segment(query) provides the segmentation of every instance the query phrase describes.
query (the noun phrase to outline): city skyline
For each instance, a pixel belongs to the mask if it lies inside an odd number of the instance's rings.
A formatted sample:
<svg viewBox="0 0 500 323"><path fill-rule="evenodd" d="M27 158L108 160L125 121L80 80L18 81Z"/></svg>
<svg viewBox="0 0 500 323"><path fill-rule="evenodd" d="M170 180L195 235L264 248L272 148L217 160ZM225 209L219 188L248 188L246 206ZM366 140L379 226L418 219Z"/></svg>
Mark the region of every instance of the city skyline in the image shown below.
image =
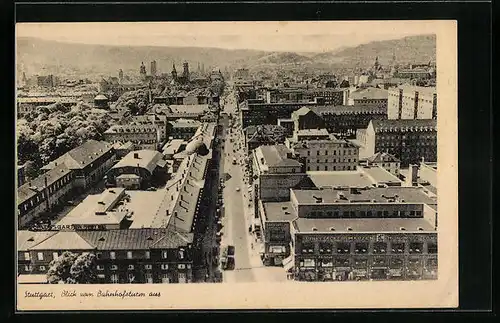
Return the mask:
<svg viewBox="0 0 500 323"><path fill-rule="evenodd" d="M257 50L262 51L316 53L335 51L347 47L352 47L376 41L399 39L410 36L433 34L433 30L416 21L396 22L369 21L357 22L348 22L323 21L319 22L211 22L182 23L172 22L148 23L35 23L24 23L16 25L16 37L32 37L46 40L70 43L102 45L127 46L220 48L231 50Z"/></svg>

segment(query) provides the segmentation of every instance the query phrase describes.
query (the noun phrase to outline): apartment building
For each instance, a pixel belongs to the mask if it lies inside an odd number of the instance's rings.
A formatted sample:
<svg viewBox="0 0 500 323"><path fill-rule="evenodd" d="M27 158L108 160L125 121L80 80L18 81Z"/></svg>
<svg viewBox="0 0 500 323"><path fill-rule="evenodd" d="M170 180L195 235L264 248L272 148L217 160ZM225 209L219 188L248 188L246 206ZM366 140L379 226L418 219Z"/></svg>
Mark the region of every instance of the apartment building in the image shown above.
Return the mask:
<svg viewBox="0 0 500 323"><path fill-rule="evenodd" d="M421 87L415 86L403 85L388 90L388 111L387 109L388 119L437 119L437 93L435 87Z"/></svg>
<svg viewBox="0 0 500 323"><path fill-rule="evenodd" d="M435 119L427 119L421 120L415 119L399 120L375 120L371 121L366 129L357 132L356 141L362 146L360 150L360 155L362 158L372 156L378 152L386 152L401 160L401 166L407 166L413 163L419 163L422 158L430 162L437 162L437 124Z"/></svg>
<svg viewBox="0 0 500 323"><path fill-rule="evenodd" d="M132 124L128 125L114 125L104 132L103 136L106 141L111 143L131 141L137 149L157 150L161 142L161 131L159 126L151 124Z"/></svg>
<svg viewBox="0 0 500 323"><path fill-rule="evenodd" d="M286 202L259 202L259 211L263 224L266 240L263 258L268 259L268 263L283 264L292 274L295 280L304 281L385 280L416 280L437 278L437 234L436 230L437 204L435 198L428 196L422 188L406 187L387 187L387 188L300 190L291 189L290 200Z"/></svg>

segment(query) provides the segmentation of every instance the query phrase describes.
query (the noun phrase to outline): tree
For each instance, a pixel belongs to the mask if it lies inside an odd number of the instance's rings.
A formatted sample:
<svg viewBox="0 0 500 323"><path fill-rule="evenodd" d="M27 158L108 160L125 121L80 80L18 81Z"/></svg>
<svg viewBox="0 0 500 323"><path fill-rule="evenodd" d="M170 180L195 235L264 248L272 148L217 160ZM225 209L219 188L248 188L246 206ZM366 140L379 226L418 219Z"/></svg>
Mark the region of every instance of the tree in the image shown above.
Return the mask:
<svg viewBox="0 0 500 323"><path fill-rule="evenodd" d="M59 257L51 262L47 275L48 282L52 284L89 284L97 282L96 267L96 256L91 253L84 253L80 255L67 251Z"/></svg>

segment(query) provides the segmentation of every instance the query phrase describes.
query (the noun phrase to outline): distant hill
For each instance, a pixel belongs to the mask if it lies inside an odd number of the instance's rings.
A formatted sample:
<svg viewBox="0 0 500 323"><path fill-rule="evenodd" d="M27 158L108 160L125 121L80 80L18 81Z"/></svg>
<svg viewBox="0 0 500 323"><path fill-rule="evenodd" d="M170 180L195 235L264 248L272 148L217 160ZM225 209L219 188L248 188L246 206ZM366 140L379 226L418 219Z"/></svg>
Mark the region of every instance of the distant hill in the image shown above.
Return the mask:
<svg viewBox="0 0 500 323"><path fill-rule="evenodd" d="M206 70L211 67L218 67L222 69L226 66L230 66L238 61L253 61L270 53L254 50L231 50L215 48L176 47L114 46L68 43L42 40L35 38L17 38L17 64L18 72L25 71L27 75L52 73L58 75L92 76L117 75L120 68L124 70L125 74L138 74L140 63L144 62L149 74L149 62L156 60L160 73L170 73L172 66L172 61L176 63L177 72L183 70L180 64L184 61L190 62L190 71L197 71L197 63L204 64Z"/></svg>
<svg viewBox="0 0 500 323"><path fill-rule="evenodd" d="M400 39L380 41L376 41L354 47L346 48L332 52L321 53L311 58L317 62L320 62L338 65L354 67L367 67L372 66L374 61L378 55L379 61L382 65L390 63L395 53L397 62L402 63L407 63L411 62L418 63L426 63L431 60L435 60L436 54L436 35L420 35L418 36L411 36Z"/></svg>
<svg viewBox="0 0 500 323"><path fill-rule="evenodd" d="M199 63L204 65L206 70L213 67L234 69L240 67L246 67L252 69L272 69L276 67L294 68L300 67L328 69L332 67L340 68L367 67L371 66L378 55L381 65L388 64L395 53L398 63L413 62L428 62L436 57L436 35L422 35L393 40L377 41L353 47L341 48L331 52L318 53L272 52L253 50L233 50L214 48L182 47L124 46L97 45L69 43L42 40L37 38L17 38L17 73L25 72L29 76L35 74L46 74L63 75L69 77L86 77L94 79L104 76L117 76L119 69L123 69L125 74L131 76L137 76L141 62L145 64L149 74L149 63L156 59L159 73L170 73L174 61L178 72L182 70L181 62L185 61L189 62L191 71L196 71Z"/></svg>

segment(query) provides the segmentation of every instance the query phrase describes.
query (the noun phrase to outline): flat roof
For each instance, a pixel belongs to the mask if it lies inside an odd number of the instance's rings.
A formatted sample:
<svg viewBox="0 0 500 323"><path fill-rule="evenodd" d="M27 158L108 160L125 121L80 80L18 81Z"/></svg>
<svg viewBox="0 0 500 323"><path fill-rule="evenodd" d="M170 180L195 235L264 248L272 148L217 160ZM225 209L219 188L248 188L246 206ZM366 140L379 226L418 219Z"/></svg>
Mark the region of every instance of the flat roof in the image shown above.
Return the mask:
<svg viewBox="0 0 500 323"><path fill-rule="evenodd" d="M47 283L47 275L43 274L22 274L17 276L17 282L20 284L36 284Z"/></svg>
<svg viewBox="0 0 500 323"><path fill-rule="evenodd" d="M298 218L295 222L296 229L300 232L326 232L330 233L337 232L392 232L417 232L421 231L428 232L435 232L434 225L424 218L396 219L382 219L378 218L372 219L326 219L304 218Z"/></svg>
<svg viewBox="0 0 500 323"><path fill-rule="evenodd" d="M374 187L367 189L361 189L356 193L352 193L348 190L332 190L328 189L318 190L296 190L292 189L292 194L294 194L299 204L316 204L316 198L321 198L323 204L339 204L362 203L393 203L426 204L435 210L437 207L437 200L426 193L422 187L401 187L397 186L393 187L378 188ZM389 202L393 199L397 199L399 202ZM344 199L340 198L339 193L343 195Z"/></svg>
<svg viewBox="0 0 500 323"><path fill-rule="evenodd" d="M265 212L265 216L267 221L291 221L298 217L293 207L291 202L287 201L288 202L270 202L262 203Z"/></svg>
<svg viewBox="0 0 500 323"><path fill-rule="evenodd" d="M369 177L362 173L358 171L308 171L307 173L310 178L314 184L317 188L330 187L363 187L372 186L373 182Z"/></svg>
<svg viewBox="0 0 500 323"><path fill-rule="evenodd" d="M364 167L360 167L361 170L367 175L372 178L375 183L402 183L402 181L382 167L378 166L372 167L366 166Z"/></svg>

